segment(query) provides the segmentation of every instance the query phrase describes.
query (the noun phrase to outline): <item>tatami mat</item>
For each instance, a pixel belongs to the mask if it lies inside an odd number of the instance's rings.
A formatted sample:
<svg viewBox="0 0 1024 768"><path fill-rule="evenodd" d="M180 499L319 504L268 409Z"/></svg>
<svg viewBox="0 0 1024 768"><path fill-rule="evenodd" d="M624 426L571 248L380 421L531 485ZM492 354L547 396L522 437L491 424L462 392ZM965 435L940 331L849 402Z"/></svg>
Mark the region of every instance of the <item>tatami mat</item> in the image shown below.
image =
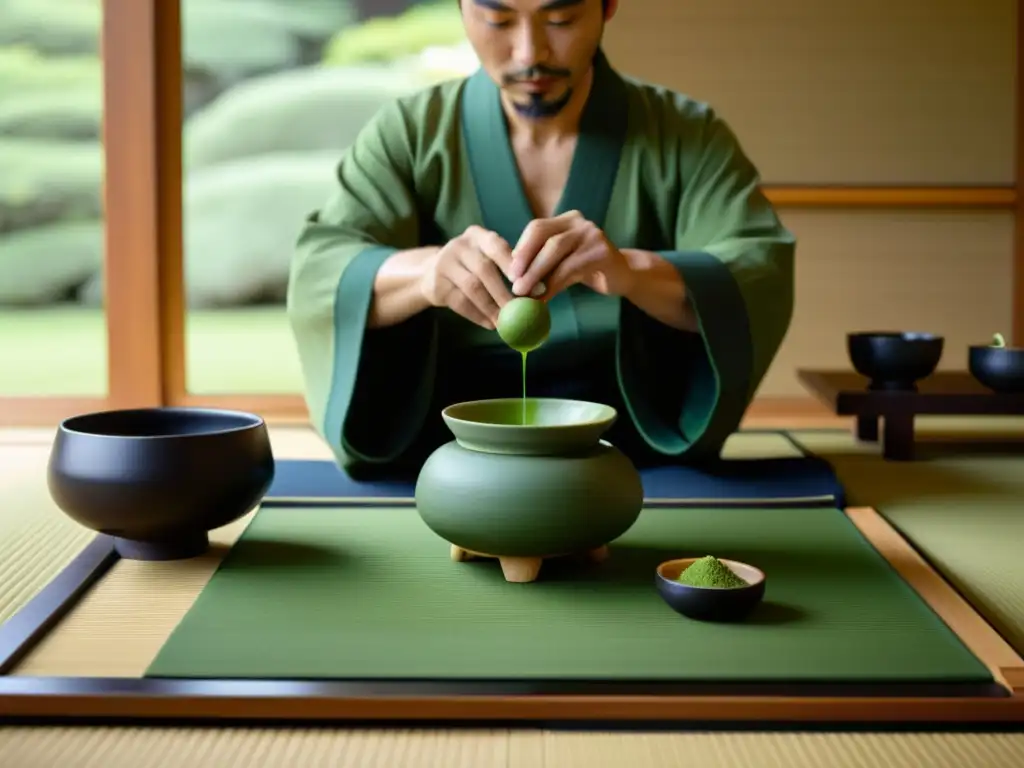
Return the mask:
<svg viewBox="0 0 1024 768"><path fill-rule="evenodd" d="M920 734L798 734L706 733L685 734L440 731L288 731L270 730L90 729L0 730L0 746L6 765L28 768L229 768L483 768L680 768L685 765L706 768L939 768L1016 768L1024 764L1024 735Z"/></svg>
<svg viewBox="0 0 1024 768"><path fill-rule="evenodd" d="M448 731L286 731L280 730L116 729L90 728L86 729L0 730L1 764L19 768L240 768L510 768L514 766L544 768L542 744L537 735L514 736L505 731L459 733Z"/></svg>
<svg viewBox="0 0 1024 768"><path fill-rule="evenodd" d="M49 447L45 445L0 445L0 623L4 622L35 595L66 565L77 555L95 534L76 524L59 511L50 498L46 485L46 469Z"/></svg>
<svg viewBox="0 0 1024 768"><path fill-rule="evenodd" d="M782 432L750 432L734 434L727 440L722 453L723 457L729 459L756 458L778 458L792 456L799 456L800 452Z"/></svg>
<svg viewBox="0 0 1024 768"><path fill-rule="evenodd" d="M1008 735L775 734L726 733L708 734L558 734L542 736L544 767L551 768L684 768L691 765L706 768L911 768L1019 768L1024 758L1024 736Z"/></svg>
<svg viewBox="0 0 1024 768"><path fill-rule="evenodd" d="M95 585L54 629L22 661L12 673L20 675L141 677L171 632L189 609L218 566L223 556L252 519L250 515L232 524L211 533L211 550L202 557L188 560L161 562L117 561L99 584Z"/></svg>
<svg viewBox="0 0 1024 768"><path fill-rule="evenodd" d="M920 416L915 421L915 430L918 435L930 439L938 439L952 437L971 439L985 439L997 435L1001 437L1014 436L1024 437L1024 416Z"/></svg>
<svg viewBox="0 0 1024 768"><path fill-rule="evenodd" d="M947 443L928 435L916 462L890 462L880 458L878 445L858 442L849 432L793 432L794 438L807 449L831 462L846 490L848 504L872 506L891 522L1020 652L1024 652L1024 559L1020 552L1024 538L1024 451L993 446Z"/></svg>

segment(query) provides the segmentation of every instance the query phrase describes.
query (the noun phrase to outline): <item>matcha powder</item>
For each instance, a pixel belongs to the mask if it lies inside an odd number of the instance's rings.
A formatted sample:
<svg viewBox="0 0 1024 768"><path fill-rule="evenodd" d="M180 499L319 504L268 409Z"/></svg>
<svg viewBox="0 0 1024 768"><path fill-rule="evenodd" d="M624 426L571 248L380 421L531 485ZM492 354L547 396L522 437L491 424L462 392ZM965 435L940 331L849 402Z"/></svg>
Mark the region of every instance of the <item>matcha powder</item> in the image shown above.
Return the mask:
<svg viewBox="0 0 1024 768"><path fill-rule="evenodd" d="M701 587L732 588L747 586L747 582L742 579L715 557L709 555L696 560L679 575L677 581L685 585Z"/></svg>

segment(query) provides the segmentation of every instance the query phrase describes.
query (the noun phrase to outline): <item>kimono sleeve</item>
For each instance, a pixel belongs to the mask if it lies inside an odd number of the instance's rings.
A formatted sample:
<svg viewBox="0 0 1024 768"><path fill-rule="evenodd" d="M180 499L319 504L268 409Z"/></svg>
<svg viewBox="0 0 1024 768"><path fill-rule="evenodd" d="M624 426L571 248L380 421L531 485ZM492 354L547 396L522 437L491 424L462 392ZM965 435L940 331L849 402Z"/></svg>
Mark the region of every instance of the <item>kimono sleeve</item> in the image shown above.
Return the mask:
<svg viewBox="0 0 1024 768"><path fill-rule="evenodd" d="M414 180L414 145L409 117L398 103L383 108L365 127L337 164L333 190L323 207L309 215L300 234L290 267L287 310L304 380L305 396L313 425L330 446L342 466L350 467L359 463L382 464L396 461L415 442L431 403L437 332L433 312L423 312L394 327L367 328L376 274L383 262L396 251L419 247L420 226Z"/></svg>
<svg viewBox="0 0 1024 768"><path fill-rule="evenodd" d="M696 459L717 457L727 437L736 430L787 333L793 312L795 238L782 224L760 186L759 174L728 126L709 111L695 146L678 152L684 189L673 205L672 248L657 252L679 271L698 322L698 332L680 332L660 324L627 302L623 302L617 358L619 381L626 406L646 444L660 455Z"/></svg>

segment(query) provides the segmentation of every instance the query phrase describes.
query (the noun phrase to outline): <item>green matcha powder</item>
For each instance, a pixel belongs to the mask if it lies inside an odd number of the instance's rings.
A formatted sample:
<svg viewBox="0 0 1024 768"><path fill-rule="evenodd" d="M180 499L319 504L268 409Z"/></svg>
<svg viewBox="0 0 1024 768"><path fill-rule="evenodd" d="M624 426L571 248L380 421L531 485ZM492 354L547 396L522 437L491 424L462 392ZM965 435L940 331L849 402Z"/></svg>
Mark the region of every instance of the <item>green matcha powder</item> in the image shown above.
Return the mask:
<svg viewBox="0 0 1024 768"><path fill-rule="evenodd" d="M677 581L686 585L700 587L733 588L747 586L747 583L720 561L711 555L698 559L684 570L679 576Z"/></svg>

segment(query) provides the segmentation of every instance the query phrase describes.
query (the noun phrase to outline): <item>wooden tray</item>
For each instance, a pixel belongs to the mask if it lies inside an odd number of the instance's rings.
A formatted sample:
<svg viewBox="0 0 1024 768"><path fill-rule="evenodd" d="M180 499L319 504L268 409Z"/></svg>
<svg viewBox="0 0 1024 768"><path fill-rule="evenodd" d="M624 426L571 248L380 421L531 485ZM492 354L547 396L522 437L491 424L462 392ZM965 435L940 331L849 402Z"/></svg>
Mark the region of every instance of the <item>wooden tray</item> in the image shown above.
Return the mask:
<svg viewBox="0 0 1024 768"><path fill-rule="evenodd" d="M799 380L810 392L826 404L838 416L856 416L856 436L861 440L874 442L879 440L879 420L884 423L882 444L883 456L890 460L912 460L915 455L915 416L922 415L969 416L1024 415L1024 393L1005 394L991 392L966 371L938 372L918 383L917 391L873 391L868 389L869 380L855 372L836 370L801 370L797 372Z"/></svg>
<svg viewBox="0 0 1024 768"><path fill-rule="evenodd" d="M118 567L118 558L108 538L101 536L16 616L0 628L0 717L6 722L90 722L121 723L158 722L248 722L419 723L541 723L549 726L566 723L603 727L616 723L636 728L670 725L677 727L734 727L742 723L759 729L806 728L808 723L837 724L874 729L881 723L913 724L914 729L947 729L953 723L1017 728L1024 720L1024 661L951 586L947 584L873 508L847 509L846 513L860 532L992 673L1000 692L987 695L922 696L897 692L841 695L824 691L789 694L724 690L657 691L638 686L628 692L610 684L580 691L505 690L469 685L445 686L442 681L360 682L295 680L156 679L96 670L97 663L119 653L117 635L129 630L122 593L104 598L104 584ZM103 659L79 653L78 674L44 669L33 651L67 651L86 644ZM163 567L190 572L201 583L220 557L233 545L225 531L218 531L218 545L204 564L188 563ZM177 613L166 605L140 610L153 618L133 630L144 635L161 615L172 628ZM104 603L120 619L101 630ZM160 602L149 588L144 605ZM230 532L232 540L241 531L241 525ZM153 571L146 563L133 570ZM92 641L99 630L102 642Z"/></svg>

